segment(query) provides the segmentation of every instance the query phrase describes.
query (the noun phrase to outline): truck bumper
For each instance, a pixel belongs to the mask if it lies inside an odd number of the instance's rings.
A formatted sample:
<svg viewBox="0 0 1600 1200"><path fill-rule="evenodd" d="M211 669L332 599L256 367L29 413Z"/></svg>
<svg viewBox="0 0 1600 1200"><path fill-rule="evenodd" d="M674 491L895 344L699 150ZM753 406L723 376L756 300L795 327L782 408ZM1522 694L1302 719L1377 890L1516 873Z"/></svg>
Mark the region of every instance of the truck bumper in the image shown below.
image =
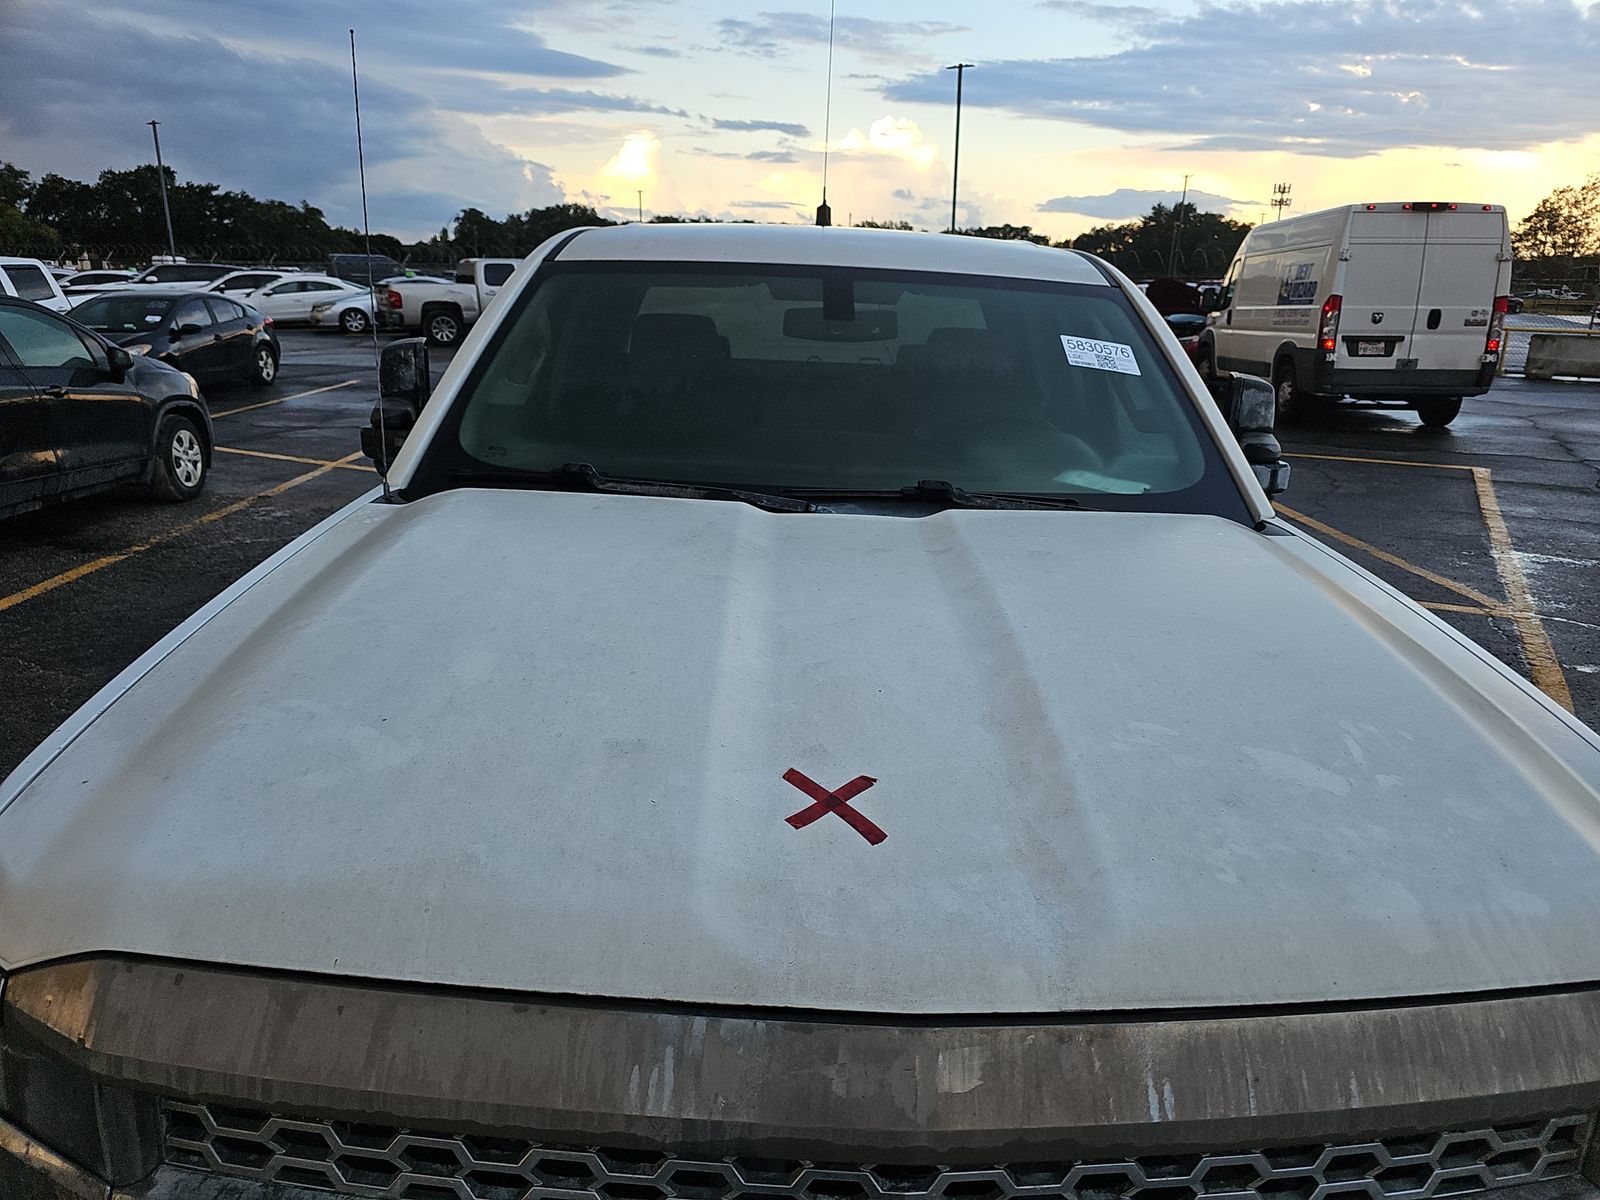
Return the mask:
<svg viewBox="0 0 1600 1200"><path fill-rule="evenodd" d="M1350 396L1358 400L1397 402L1440 396L1478 396L1488 391L1494 379L1495 362L1484 363L1476 370L1374 370L1342 368L1325 362L1317 362L1311 372L1312 390L1319 395Z"/></svg>
<svg viewBox="0 0 1600 1200"><path fill-rule="evenodd" d="M110 1190L108 1184L50 1149L13 1124L0 1117L0 1195L9 1200L106 1200Z"/></svg>

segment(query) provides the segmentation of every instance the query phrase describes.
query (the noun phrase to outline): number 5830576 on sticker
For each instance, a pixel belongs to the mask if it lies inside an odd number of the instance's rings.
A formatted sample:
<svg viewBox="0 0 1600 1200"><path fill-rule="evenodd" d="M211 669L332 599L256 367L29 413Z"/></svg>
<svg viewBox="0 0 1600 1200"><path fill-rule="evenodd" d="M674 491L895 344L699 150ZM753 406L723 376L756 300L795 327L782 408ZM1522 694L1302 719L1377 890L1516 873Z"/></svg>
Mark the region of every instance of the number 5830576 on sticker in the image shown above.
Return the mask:
<svg viewBox="0 0 1600 1200"><path fill-rule="evenodd" d="M1138 376L1142 374L1131 347L1125 344L1067 335L1061 335L1061 341L1069 363L1075 366Z"/></svg>

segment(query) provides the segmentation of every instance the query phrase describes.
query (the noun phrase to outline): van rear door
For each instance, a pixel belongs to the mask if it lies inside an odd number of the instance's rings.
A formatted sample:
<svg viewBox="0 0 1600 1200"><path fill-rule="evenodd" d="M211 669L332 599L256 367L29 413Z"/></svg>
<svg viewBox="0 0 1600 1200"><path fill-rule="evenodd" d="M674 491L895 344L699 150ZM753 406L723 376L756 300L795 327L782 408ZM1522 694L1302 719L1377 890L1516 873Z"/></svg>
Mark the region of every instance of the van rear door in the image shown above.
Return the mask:
<svg viewBox="0 0 1600 1200"><path fill-rule="evenodd" d="M1426 216L1427 231L1416 314L1407 356L1416 360L1416 370L1477 370L1481 364L1494 301L1499 291L1507 226L1504 210L1483 211L1478 205L1470 210L1432 212Z"/></svg>
<svg viewBox="0 0 1600 1200"><path fill-rule="evenodd" d="M1365 211L1357 208L1351 215L1348 256L1344 275L1339 345L1335 362L1338 370L1392 373L1410 353L1409 349L1417 314L1419 286L1424 270L1427 216L1401 211Z"/></svg>

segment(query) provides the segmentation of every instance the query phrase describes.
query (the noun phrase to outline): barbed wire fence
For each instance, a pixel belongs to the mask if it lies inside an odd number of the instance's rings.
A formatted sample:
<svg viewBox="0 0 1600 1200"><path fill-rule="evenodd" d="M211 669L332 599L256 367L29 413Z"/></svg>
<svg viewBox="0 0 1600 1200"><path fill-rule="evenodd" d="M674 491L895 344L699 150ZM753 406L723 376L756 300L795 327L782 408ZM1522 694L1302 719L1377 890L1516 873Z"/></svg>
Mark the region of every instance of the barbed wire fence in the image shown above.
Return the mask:
<svg viewBox="0 0 1600 1200"><path fill-rule="evenodd" d="M178 256L192 263L219 263L253 268L326 269L330 253L364 253L361 247L230 242L178 243ZM89 270L108 269L143 269L169 253L165 244L135 243L92 243L64 246L60 243L25 241L0 246L0 253ZM391 256L408 268L436 273L452 271L461 258L470 256L470 250L458 244L428 243L426 253L418 253L413 246Z"/></svg>

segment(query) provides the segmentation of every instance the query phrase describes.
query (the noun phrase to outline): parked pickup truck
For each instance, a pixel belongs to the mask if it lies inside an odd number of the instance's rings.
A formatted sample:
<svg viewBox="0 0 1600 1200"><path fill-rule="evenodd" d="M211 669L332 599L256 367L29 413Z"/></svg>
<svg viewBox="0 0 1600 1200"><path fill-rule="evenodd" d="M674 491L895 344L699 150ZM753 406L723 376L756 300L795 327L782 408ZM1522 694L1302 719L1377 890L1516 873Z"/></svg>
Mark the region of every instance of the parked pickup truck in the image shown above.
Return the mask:
<svg viewBox="0 0 1600 1200"><path fill-rule="evenodd" d="M456 345L521 262L516 259L467 258L458 262L454 282L422 279L391 283L379 296L378 321L384 328L403 331L421 331L431 344L443 347Z"/></svg>

